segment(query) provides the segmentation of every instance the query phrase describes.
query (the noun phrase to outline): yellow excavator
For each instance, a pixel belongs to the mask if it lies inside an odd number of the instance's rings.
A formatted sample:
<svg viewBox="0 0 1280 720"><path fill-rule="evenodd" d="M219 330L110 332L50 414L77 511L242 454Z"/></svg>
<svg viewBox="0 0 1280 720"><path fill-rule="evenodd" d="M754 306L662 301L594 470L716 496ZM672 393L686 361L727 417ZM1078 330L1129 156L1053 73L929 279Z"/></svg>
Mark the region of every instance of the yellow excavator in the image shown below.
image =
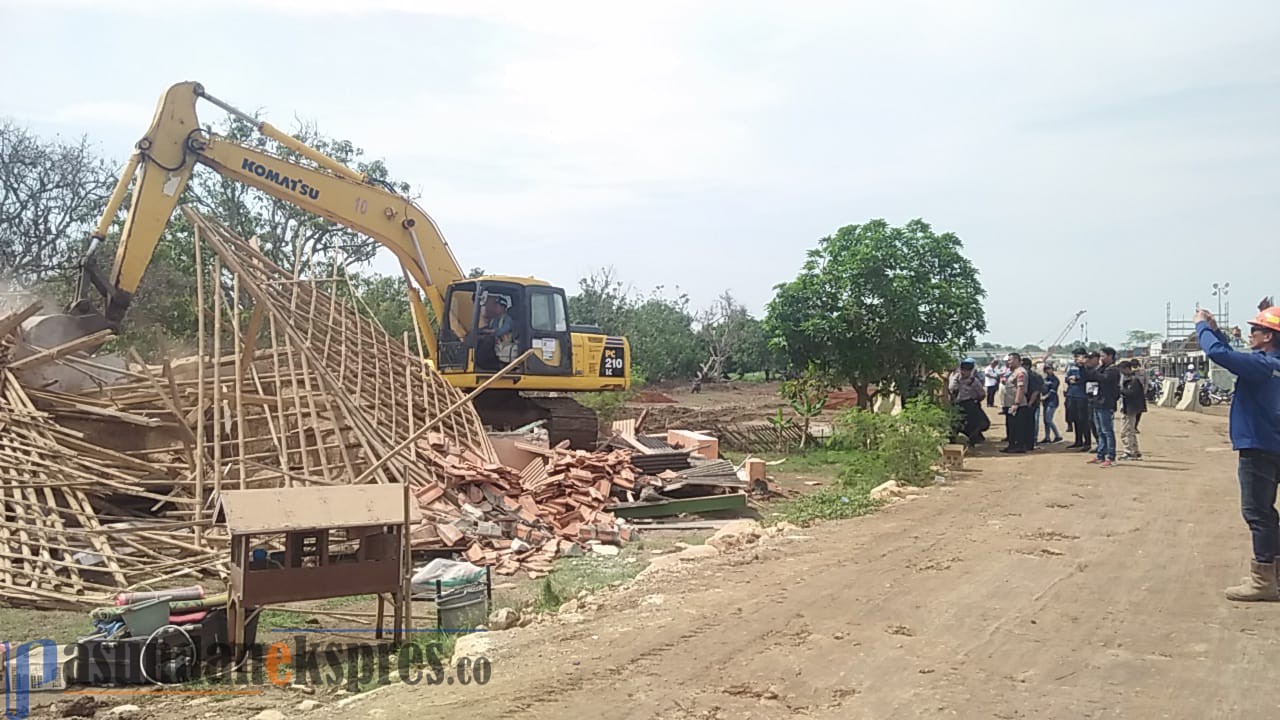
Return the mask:
<svg viewBox="0 0 1280 720"><path fill-rule="evenodd" d="M630 385L630 349L626 338L604 334L597 326L571 325L564 289L530 277L494 276L467 278L433 220L411 200L271 126L208 94L198 82L183 82L170 87L161 98L149 130L137 144L92 235L84 259L78 298L65 315L47 316L25 329L25 342L46 348L106 328L119 328L165 228L197 164L374 239L397 256L406 276L410 305L430 362L452 385L463 390L474 389L516 357L531 349L536 350L516 372L500 378L478 397L475 404L486 424L504 430L543 420L553 443L567 438L575 448L594 445L598 431L596 415L564 393L626 390ZM230 140L199 126L195 107L200 98L255 126L257 131L315 164L305 165ZM132 198L110 275L103 277L93 258L133 185Z"/></svg>

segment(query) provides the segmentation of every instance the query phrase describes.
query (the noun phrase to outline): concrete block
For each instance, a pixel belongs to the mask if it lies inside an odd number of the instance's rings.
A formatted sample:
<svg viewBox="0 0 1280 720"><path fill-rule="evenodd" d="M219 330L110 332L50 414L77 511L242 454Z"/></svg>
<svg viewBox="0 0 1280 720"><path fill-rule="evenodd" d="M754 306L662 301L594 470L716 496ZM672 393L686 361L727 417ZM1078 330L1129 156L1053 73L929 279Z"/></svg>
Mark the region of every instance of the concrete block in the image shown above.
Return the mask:
<svg viewBox="0 0 1280 720"><path fill-rule="evenodd" d="M749 483L753 483L757 481L763 481L767 479L767 467L764 459L754 458L748 458L745 462L744 466L746 471L746 479Z"/></svg>
<svg viewBox="0 0 1280 720"><path fill-rule="evenodd" d="M902 402L901 397L894 394L876 394L875 401L873 407L873 412L880 414L885 414L898 415L902 410Z"/></svg>
<svg viewBox="0 0 1280 720"><path fill-rule="evenodd" d="M1200 381L1187 382L1184 387L1182 396L1176 405L1176 409L1184 411L1198 412L1200 407L1198 397Z"/></svg>
<svg viewBox="0 0 1280 720"><path fill-rule="evenodd" d="M718 439L712 436L687 430L668 430L667 437L668 444L678 448L691 450L704 458L712 460L719 458Z"/></svg>
<svg viewBox="0 0 1280 720"><path fill-rule="evenodd" d="M1172 407L1176 404L1175 395L1177 384L1176 380L1167 378L1162 380L1162 386L1161 393L1156 404L1159 407Z"/></svg>

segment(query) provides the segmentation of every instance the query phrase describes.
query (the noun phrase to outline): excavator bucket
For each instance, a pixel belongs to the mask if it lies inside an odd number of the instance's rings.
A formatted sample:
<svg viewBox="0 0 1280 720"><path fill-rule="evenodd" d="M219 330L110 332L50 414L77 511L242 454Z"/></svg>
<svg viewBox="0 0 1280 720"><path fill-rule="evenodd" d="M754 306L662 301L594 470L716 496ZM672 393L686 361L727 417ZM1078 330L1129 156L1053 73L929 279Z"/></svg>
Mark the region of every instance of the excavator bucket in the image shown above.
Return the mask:
<svg viewBox="0 0 1280 720"><path fill-rule="evenodd" d="M15 351L15 360L46 349L56 347L76 339L107 329L115 327L103 315L94 313L80 315L63 314L37 315L24 322L19 333L19 344ZM90 347L83 350L89 354L98 348Z"/></svg>
<svg viewBox="0 0 1280 720"><path fill-rule="evenodd" d="M93 314L58 314L35 316L24 322L17 333L13 356L14 362L92 334L115 327L103 315ZM125 369L124 358L96 356L93 361L100 366L92 375L58 363L46 362L16 372L23 385L47 390L72 393L81 392L100 383L112 383L125 378L124 374L113 372L107 368ZM102 341L78 348L74 354L84 357L93 353L106 341L105 336Z"/></svg>

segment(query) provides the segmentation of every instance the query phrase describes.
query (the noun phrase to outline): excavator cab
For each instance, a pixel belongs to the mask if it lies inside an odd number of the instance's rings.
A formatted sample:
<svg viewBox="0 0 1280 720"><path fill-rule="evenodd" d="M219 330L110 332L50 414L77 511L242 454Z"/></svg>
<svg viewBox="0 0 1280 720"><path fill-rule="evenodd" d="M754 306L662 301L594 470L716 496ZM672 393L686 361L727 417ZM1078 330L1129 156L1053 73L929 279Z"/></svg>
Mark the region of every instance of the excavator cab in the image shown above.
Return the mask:
<svg viewBox="0 0 1280 720"><path fill-rule="evenodd" d="M454 385L464 389L475 387L532 348L535 354L502 379L500 385L483 391L472 401L485 424L505 431L543 421L552 444L568 439L573 447L594 448L599 428L595 413L569 397L548 395L580 382L584 389L607 378L619 389L627 388L626 363L622 360L627 348L624 338L608 338L597 329L569 325L566 296L562 289L531 278L485 277L455 282L445 291L444 320L439 330L437 369ZM609 362L609 372L587 374L586 362L598 357L602 368ZM575 357L582 366L575 368Z"/></svg>
<svg viewBox="0 0 1280 720"><path fill-rule="evenodd" d="M496 372L530 348L538 351L511 375L565 376L573 373L573 340L568 321L566 297L562 289L527 279L505 278L479 278L455 283L448 288L445 301L445 321L440 328L438 369L444 374L473 374L481 376Z"/></svg>

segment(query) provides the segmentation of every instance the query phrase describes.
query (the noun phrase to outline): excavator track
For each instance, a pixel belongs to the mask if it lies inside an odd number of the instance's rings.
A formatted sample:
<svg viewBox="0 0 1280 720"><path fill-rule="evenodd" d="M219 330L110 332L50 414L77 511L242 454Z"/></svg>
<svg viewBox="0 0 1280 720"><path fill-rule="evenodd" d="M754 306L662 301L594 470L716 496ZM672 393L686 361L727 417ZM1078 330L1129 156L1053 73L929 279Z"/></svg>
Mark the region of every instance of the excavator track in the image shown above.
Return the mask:
<svg viewBox="0 0 1280 720"><path fill-rule="evenodd" d="M475 399L474 405L483 423L497 430L512 430L540 420L544 421L550 444L555 445L564 440L569 440L569 447L577 449L594 450L599 442L599 421L595 412L568 396L527 396L512 390L486 390Z"/></svg>

